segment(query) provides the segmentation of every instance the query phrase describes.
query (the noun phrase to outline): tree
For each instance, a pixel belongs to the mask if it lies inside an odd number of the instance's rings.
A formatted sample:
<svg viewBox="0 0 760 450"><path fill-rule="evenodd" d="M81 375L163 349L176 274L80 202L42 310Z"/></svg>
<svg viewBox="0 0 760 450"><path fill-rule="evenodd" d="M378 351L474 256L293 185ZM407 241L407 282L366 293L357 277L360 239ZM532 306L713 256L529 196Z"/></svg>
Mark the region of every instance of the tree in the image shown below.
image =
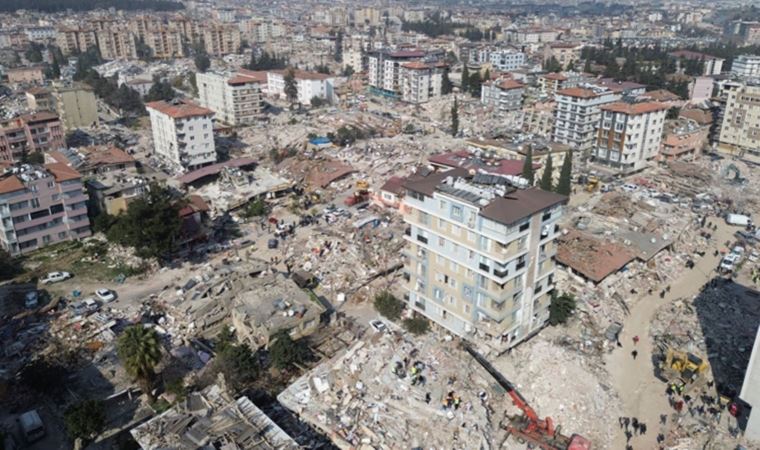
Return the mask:
<svg viewBox="0 0 760 450"><path fill-rule="evenodd" d="M296 81L295 76L295 72L293 68L289 68L284 77L284 92L289 101L293 104L295 103L298 97L298 90Z"/></svg>
<svg viewBox="0 0 760 450"><path fill-rule="evenodd" d="M680 114L680 108L676 107L673 107L667 110L666 119L672 120L678 118Z"/></svg>
<svg viewBox="0 0 760 450"><path fill-rule="evenodd" d="M235 336L234 331L230 327L225 325L217 336L214 342L214 346L215 350L219 353L223 352L228 346L234 345L235 341Z"/></svg>
<svg viewBox="0 0 760 450"><path fill-rule="evenodd" d="M480 76L479 72L475 72L469 77L468 82L469 90L472 97L476 98L480 98L481 96L482 80Z"/></svg>
<svg viewBox="0 0 760 450"><path fill-rule="evenodd" d="M33 63L38 63L43 61L43 56L40 47L40 45L36 44L32 44L30 48L25 52L25 56L27 60Z"/></svg>
<svg viewBox="0 0 760 450"><path fill-rule="evenodd" d="M235 392L243 391L258 375L260 368L258 360L247 344L241 344L227 343L220 348L214 361L214 369L224 375L225 379Z"/></svg>
<svg viewBox="0 0 760 450"><path fill-rule="evenodd" d="M154 183L150 185L148 193L130 203L126 211L118 216L116 222L106 233L108 240L127 246L133 247L141 257L161 257L172 253L176 248L182 222L179 214L180 208L180 203L174 200L169 189Z"/></svg>
<svg viewBox="0 0 760 450"><path fill-rule="evenodd" d="M204 52L198 53L194 56L194 62L197 70L202 73L209 69L211 64L208 55Z"/></svg>
<svg viewBox="0 0 760 450"><path fill-rule="evenodd" d="M156 78L148 93L145 97L146 101L170 101L176 97L176 93L173 88L171 84L167 81Z"/></svg>
<svg viewBox="0 0 760 450"><path fill-rule="evenodd" d="M300 364L308 358L308 351L302 342L293 340L290 335L286 330L280 330L271 337L268 349L272 364L277 368L281 370L289 368L295 364Z"/></svg>
<svg viewBox="0 0 760 450"><path fill-rule="evenodd" d="M562 195L569 196L571 191L572 162L573 153L571 149L565 156L561 169L559 179L556 188L556 192Z"/></svg>
<svg viewBox="0 0 760 450"><path fill-rule="evenodd" d="M343 59L342 53L343 49L343 30L339 30L336 36L334 52L334 60L339 63L341 63Z"/></svg>
<svg viewBox="0 0 760 450"><path fill-rule="evenodd" d="M453 88L452 83L449 77L449 74L448 69L443 72L442 76L441 93L444 95L451 93Z"/></svg>
<svg viewBox="0 0 760 450"><path fill-rule="evenodd" d="M260 217L266 215L268 210L266 202L262 198L257 198L257 199L249 203L245 209L244 214L247 217Z"/></svg>
<svg viewBox="0 0 760 450"><path fill-rule="evenodd" d="M404 328L410 333L414 335L421 335L426 333L429 331L430 327L429 321L426 318L417 316L417 317L410 318L404 319L403 324Z"/></svg>
<svg viewBox="0 0 760 450"><path fill-rule="evenodd" d="M354 68L350 65L345 65L343 71L343 76L349 78L354 74Z"/></svg>
<svg viewBox="0 0 760 450"><path fill-rule="evenodd" d="M64 422L68 433L72 440L79 438L86 442L90 441L100 433L105 428L105 411L103 403L97 400L86 400L75 405L66 410L64 414Z"/></svg>
<svg viewBox="0 0 760 450"><path fill-rule="evenodd" d="M585 73L591 73L592 69L591 65L591 61L590 59L586 59L584 66L584 69L583 69Z"/></svg>
<svg viewBox="0 0 760 450"><path fill-rule="evenodd" d="M49 77L49 78L53 79L57 79L60 77L61 73L60 69L60 65L57 59L55 57L50 68Z"/></svg>
<svg viewBox="0 0 760 450"><path fill-rule="evenodd" d="M533 165L533 160L532 147L528 146L527 152L524 161L522 171L522 178L526 179L531 187L534 185L534 181L535 175Z"/></svg>
<svg viewBox="0 0 760 450"><path fill-rule="evenodd" d="M461 91L466 93L469 89L469 71L466 64L464 64L461 77Z"/></svg>
<svg viewBox="0 0 760 450"><path fill-rule="evenodd" d="M136 43L136 54L138 58L143 61L150 61L153 56L153 52L152 48L147 45L141 36Z"/></svg>
<svg viewBox="0 0 760 450"><path fill-rule="evenodd" d="M382 291L375 296L373 304L375 308L380 314L389 319L394 321L399 319L405 305L388 291Z"/></svg>
<svg viewBox="0 0 760 450"><path fill-rule="evenodd" d="M456 137L458 133L459 129L458 99L455 96L454 102L451 108L451 130L452 136Z"/></svg>
<svg viewBox="0 0 760 450"><path fill-rule="evenodd" d="M161 360L161 346L158 334L154 329L139 325L134 325L125 329L117 342L117 353L127 373L140 382L142 391L153 401L152 386L155 375L155 369Z"/></svg>
<svg viewBox="0 0 760 450"><path fill-rule="evenodd" d="M23 273L23 268L19 259L12 257L6 250L0 249L0 281L11 279L20 274Z"/></svg>
<svg viewBox="0 0 760 450"><path fill-rule="evenodd" d="M559 62L555 56L551 56L550 58L545 60L543 69L547 72L558 72L562 71L562 66Z"/></svg>
<svg viewBox="0 0 760 450"><path fill-rule="evenodd" d="M552 158L551 153L547 155L546 163L539 186L543 190L548 191L552 191L553 185L552 173L553 171L552 162Z"/></svg>
<svg viewBox="0 0 760 450"><path fill-rule="evenodd" d="M554 326L566 323L569 318L573 313L576 307L576 301L574 296L568 292L557 296L555 292L552 296L549 308L549 323Z"/></svg>
<svg viewBox="0 0 760 450"><path fill-rule="evenodd" d="M566 68L567 71L575 71L576 67L575 66L575 61L573 60L571 60L568 64Z"/></svg>
<svg viewBox="0 0 760 450"><path fill-rule="evenodd" d="M489 81L491 80L491 76L490 69L486 69L486 70L483 77L482 81Z"/></svg>

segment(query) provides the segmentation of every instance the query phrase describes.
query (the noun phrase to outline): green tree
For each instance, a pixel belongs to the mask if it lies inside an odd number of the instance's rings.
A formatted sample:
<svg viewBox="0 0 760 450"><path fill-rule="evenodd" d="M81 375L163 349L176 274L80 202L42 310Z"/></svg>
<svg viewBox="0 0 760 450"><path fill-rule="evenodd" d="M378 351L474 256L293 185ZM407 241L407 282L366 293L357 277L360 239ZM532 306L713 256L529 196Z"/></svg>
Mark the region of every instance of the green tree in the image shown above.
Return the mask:
<svg viewBox="0 0 760 450"><path fill-rule="evenodd" d="M234 391L239 392L247 388L250 384L257 376L260 370L260 366L256 357L248 345L228 343L222 346L218 352L213 364L215 371L221 372L224 376L226 381Z"/></svg>
<svg viewBox="0 0 760 450"><path fill-rule="evenodd" d="M382 291L375 296L373 304L375 308L380 314L389 319L394 321L399 319L405 305L388 291Z"/></svg>
<svg viewBox="0 0 760 450"><path fill-rule="evenodd" d="M576 307L576 302L575 298L572 294L566 293L560 295L552 294L552 296L549 308L549 323L554 326L566 323L569 318L573 313Z"/></svg>
<svg viewBox="0 0 760 450"><path fill-rule="evenodd" d="M423 317L418 316L416 317L404 319L403 324L404 328L410 333L414 335L421 335L426 333L429 331L430 327L429 321Z"/></svg>
<svg viewBox="0 0 760 450"><path fill-rule="evenodd" d="M289 68L284 77L284 92L289 101L293 104L297 101L298 95L298 90L296 81L295 76L295 72L293 68Z"/></svg>
<svg viewBox="0 0 760 450"><path fill-rule="evenodd" d="M480 76L479 72L475 72L469 76L468 83L469 88L471 96L475 98L480 98L481 96L482 80Z"/></svg>
<svg viewBox="0 0 760 450"><path fill-rule="evenodd" d="M568 64L566 68L566 71L575 71L576 67L575 66L575 61L573 60L571 60Z"/></svg>
<svg viewBox="0 0 760 450"><path fill-rule="evenodd" d="M533 158L532 147L528 146L527 152L524 160L521 177L528 181L529 185L533 187L535 179L535 174L533 166Z"/></svg>
<svg viewBox="0 0 760 450"><path fill-rule="evenodd" d="M349 78L354 74L354 68L350 65L345 65L343 71L343 76Z"/></svg>
<svg viewBox="0 0 760 450"><path fill-rule="evenodd" d="M220 353L224 351L228 347L235 344L235 336L234 331L230 327L225 325L217 336L214 341L214 346L216 351Z"/></svg>
<svg viewBox="0 0 760 450"><path fill-rule="evenodd" d="M442 78L441 91L443 95L445 95L451 93L453 88L452 83L449 77L449 74L448 69L443 72Z"/></svg>
<svg viewBox="0 0 760 450"><path fill-rule="evenodd" d="M268 208L266 202L262 198L258 198L253 201L249 203L244 212L246 217L259 217L267 215Z"/></svg>
<svg viewBox="0 0 760 450"><path fill-rule="evenodd" d="M464 64L461 77L461 91L464 92L468 92L469 90L469 79L470 77L468 68L466 64Z"/></svg>
<svg viewBox="0 0 760 450"><path fill-rule="evenodd" d="M542 190L548 191L552 191L553 185L553 181L552 176L553 168L552 157L550 153L547 156L546 162L542 176L539 185Z"/></svg>
<svg viewBox="0 0 760 450"><path fill-rule="evenodd" d="M120 214L111 228L107 231L107 238L111 241L135 248L139 256L146 257L163 257L175 251L180 233L182 223L179 213L181 204L174 199L169 189L154 183L150 187L148 193L130 203L125 213Z"/></svg>
<svg viewBox="0 0 760 450"><path fill-rule="evenodd" d="M459 120L458 105L458 101L455 96L454 102L451 108L451 130L452 136L456 137L458 133L459 129Z"/></svg>
<svg viewBox="0 0 760 450"><path fill-rule="evenodd" d="M57 79L60 77L61 73L60 69L60 65L57 59L54 59L50 68L49 74L49 78L53 79Z"/></svg>
<svg viewBox="0 0 760 450"><path fill-rule="evenodd" d="M569 196L571 191L572 163L573 153L571 149L565 156L562 167L561 167L559 179L555 191L560 194L564 195Z"/></svg>
<svg viewBox="0 0 760 450"><path fill-rule="evenodd" d="M342 55L343 47L343 32L341 29L336 35L334 51L334 60L339 63L341 63L343 59L343 53Z"/></svg>
<svg viewBox="0 0 760 450"><path fill-rule="evenodd" d="M545 60L543 69L547 72L558 72L562 71L562 66L556 58L557 57L551 56L550 58Z"/></svg>
<svg viewBox="0 0 760 450"><path fill-rule="evenodd" d="M145 42L143 38L139 38L136 43L136 54L139 59L146 62L152 60L153 56L153 52L152 48L148 46Z"/></svg>
<svg viewBox="0 0 760 450"><path fill-rule="evenodd" d="M166 101L170 101L176 97L176 93L171 84L167 81L156 78L147 95L146 96L146 101L157 101L161 100Z"/></svg>
<svg viewBox="0 0 760 450"><path fill-rule="evenodd" d="M592 72L591 61L590 59L586 59L584 66L584 69L583 69L585 73L590 73Z"/></svg>
<svg viewBox="0 0 760 450"><path fill-rule="evenodd" d="M72 440L79 438L88 443L94 439L105 428L105 409L103 403L97 400L86 400L75 405L67 409L64 414L64 423L68 433Z"/></svg>
<svg viewBox="0 0 760 450"><path fill-rule="evenodd" d="M205 52L197 53L194 57L194 62L197 70L202 73L209 69L211 64L209 57Z"/></svg>
<svg viewBox="0 0 760 450"><path fill-rule="evenodd" d="M491 79L490 69L486 69L485 73L484 74L482 82L483 81L490 81Z"/></svg>
<svg viewBox="0 0 760 450"><path fill-rule="evenodd" d="M153 401L152 387L155 376L155 368L160 362L162 357L159 336L155 330L139 324L127 327L117 341L117 353L127 373L138 381L143 392Z"/></svg>
<svg viewBox="0 0 760 450"><path fill-rule="evenodd" d="M308 351L301 341L294 341L286 330L280 330L271 337L268 349L273 366L281 370L289 368L296 364L304 362L308 357Z"/></svg>

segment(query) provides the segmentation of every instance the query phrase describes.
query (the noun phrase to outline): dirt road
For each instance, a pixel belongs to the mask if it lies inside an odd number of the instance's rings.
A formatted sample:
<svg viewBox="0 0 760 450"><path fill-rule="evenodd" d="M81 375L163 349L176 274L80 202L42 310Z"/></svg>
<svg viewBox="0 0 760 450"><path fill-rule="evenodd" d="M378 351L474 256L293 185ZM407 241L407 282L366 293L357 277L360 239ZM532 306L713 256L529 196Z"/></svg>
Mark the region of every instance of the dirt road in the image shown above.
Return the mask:
<svg viewBox="0 0 760 450"><path fill-rule="evenodd" d="M624 348L619 348L606 356L606 363L613 385L622 401L624 417L635 417L647 425L647 434L642 436L634 436L630 443L637 449L657 449L656 436L660 432L659 415L672 413L665 394L666 385L655 377L652 356L653 343L649 335L650 325L656 310L663 304L684 297L690 297L698 293L701 287L714 276L714 269L718 264L721 256L713 256L714 249L722 248L725 241L731 239L736 229L728 226L721 219L712 217L707 221L719 225L705 256L696 261L696 265L692 270L688 270L678 279L671 284L671 291L662 300L659 296L659 290L650 296L641 297L631 309L631 315L627 318L620 340ZM626 442L622 429L615 442L606 448L624 449ZM635 348L638 352L638 357L634 360L631 353ZM633 336L638 336L640 341L634 346ZM608 420L617 420L616 416Z"/></svg>

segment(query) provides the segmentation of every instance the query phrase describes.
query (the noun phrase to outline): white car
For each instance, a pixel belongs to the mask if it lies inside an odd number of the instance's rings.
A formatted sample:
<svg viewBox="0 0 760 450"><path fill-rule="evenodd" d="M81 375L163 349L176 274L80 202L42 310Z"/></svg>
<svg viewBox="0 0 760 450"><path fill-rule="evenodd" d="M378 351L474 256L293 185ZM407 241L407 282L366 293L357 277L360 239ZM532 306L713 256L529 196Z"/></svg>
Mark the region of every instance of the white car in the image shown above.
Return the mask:
<svg viewBox="0 0 760 450"><path fill-rule="evenodd" d="M627 192L633 192L637 190L638 188L638 186L633 184L627 183L622 186L622 189Z"/></svg>
<svg viewBox="0 0 760 450"><path fill-rule="evenodd" d="M371 327L375 330L375 332L381 333L389 331L385 323L380 320L371 320L369 323Z"/></svg>
<svg viewBox="0 0 760 450"><path fill-rule="evenodd" d="M94 298L87 298L71 305L72 313L73 316L86 316L95 312L101 307Z"/></svg>
<svg viewBox="0 0 760 450"><path fill-rule="evenodd" d="M41 281L42 284L49 284L63 281L69 278L71 278L71 274L67 272L50 272Z"/></svg>
<svg viewBox="0 0 760 450"><path fill-rule="evenodd" d="M110 289L100 288L102 289L98 289L95 293L98 298L105 303L111 302L111 301L115 300L116 296L114 291L108 290Z"/></svg>

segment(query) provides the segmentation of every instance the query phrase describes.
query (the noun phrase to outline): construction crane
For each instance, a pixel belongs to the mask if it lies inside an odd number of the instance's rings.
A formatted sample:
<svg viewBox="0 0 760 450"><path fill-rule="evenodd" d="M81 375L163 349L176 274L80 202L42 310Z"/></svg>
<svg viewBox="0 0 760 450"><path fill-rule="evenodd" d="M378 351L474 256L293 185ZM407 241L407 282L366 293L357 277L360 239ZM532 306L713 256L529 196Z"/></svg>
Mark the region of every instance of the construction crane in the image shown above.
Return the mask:
<svg viewBox="0 0 760 450"><path fill-rule="evenodd" d="M506 378L491 365L486 359L464 342L463 347L479 364L482 368L486 370L507 393L511 398L513 403L523 414L518 416L509 416L509 423L501 425L510 435L514 435L519 442L529 444L534 448L539 448L543 450L591 450L591 441L577 434L568 437L560 433L560 426L555 426L552 419L548 417L541 419L533 408L529 405L527 401Z"/></svg>

